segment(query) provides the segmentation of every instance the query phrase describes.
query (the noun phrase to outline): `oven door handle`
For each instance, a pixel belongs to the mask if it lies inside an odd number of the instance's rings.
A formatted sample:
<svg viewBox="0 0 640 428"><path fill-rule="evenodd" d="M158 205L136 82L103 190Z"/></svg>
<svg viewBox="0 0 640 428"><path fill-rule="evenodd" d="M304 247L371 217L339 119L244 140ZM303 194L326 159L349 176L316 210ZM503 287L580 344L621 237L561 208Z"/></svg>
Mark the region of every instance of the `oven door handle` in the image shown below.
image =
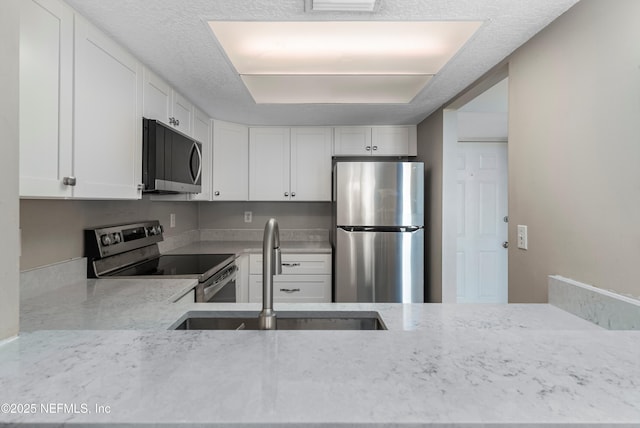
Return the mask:
<svg viewBox="0 0 640 428"><path fill-rule="evenodd" d="M209 302L213 296L214 296L221 290L230 282L236 280L237 266L233 266L227 276L223 277L218 280L214 280L213 283L207 286L203 286L201 295L201 300L198 300L198 293L196 293L196 302Z"/></svg>

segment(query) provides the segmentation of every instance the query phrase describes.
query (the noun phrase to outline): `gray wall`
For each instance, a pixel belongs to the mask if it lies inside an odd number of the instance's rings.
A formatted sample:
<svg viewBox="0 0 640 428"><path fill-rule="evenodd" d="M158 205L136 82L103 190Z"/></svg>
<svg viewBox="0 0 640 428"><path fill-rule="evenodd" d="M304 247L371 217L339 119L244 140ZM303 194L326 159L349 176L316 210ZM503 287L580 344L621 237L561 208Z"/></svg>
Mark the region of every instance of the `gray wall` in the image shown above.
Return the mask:
<svg viewBox="0 0 640 428"><path fill-rule="evenodd" d="M262 229L269 218L273 217L277 218L280 229L331 229L331 202L199 202L199 225L200 229ZM244 223L244 211L251 211L253 215L253 223Z"/></svg>
<svg viewBox="0 0 640 428"><path fill-rule="evenodd" d="M511 246L509 250L509 302L547 302L547 275L557 274L619 293L639 297L638 264L640 257L640 166L640 57L638 53L640 3L636 0L583 0L508 57L509 84L509 242L516 242L516 225L528 225L529 250L523 251ZM431 166L431 211L433 228L441 224L442 197L437 192L441 188L443 131L437 125L442 122L443 110L439 110L419 125L419 152ZM441 244L435 232L430 239L430 281L437 281L442 256L435 252ZM459 95L465 98L471 90Z"/></svg>
<svg viewBox="0 0 640 428"><path fill-rule="evenodd" d="M2 238L0 246L0 340L17 335L19 320L19 261L18 220L19 214L18 191L19 139L19 118L18 114L19 94L19 0L3 0L0 4L0 92L0 129L2 129L2 154L0 158L0 215L0 234Z"/></svg>
<svg viewBox="0 0 640 428"><path fill-rule="evenodd" d="M443 113L441 109L418 125L417 134L417 160L425 162L425 231L426 235L425 244L425 302L442 302L442 185L443 167L442 163L443 155Z"/></svg>
<svg viewBox="0 0 640 428"><path fill-rule="evenodd" d="M598 287L640 297L639 267L640 255L640 107L640 57L638 45L640 38L640 2L636 0L583 0L516 52L509 61L509 191L510 241L515 242L516 224L528 225L529 251L509 250L509 299L513 302L547 302L547 274L559 274Z"/></svg>
<svg viewBox="0 0 640 428"><path fill-rule="evenodd" d="M22 270L83 256L83 229L89 227L130 222L141 220L153 220L158 219L165 228L165 235L170 236L198 228L198 202L161 202L144 199L136 201L91 201L69 200L21 200L20 205L20 222L22 241L22 255L19 266ZM176 228L169 228L169 217L172 212L176 215Z"/></svg>

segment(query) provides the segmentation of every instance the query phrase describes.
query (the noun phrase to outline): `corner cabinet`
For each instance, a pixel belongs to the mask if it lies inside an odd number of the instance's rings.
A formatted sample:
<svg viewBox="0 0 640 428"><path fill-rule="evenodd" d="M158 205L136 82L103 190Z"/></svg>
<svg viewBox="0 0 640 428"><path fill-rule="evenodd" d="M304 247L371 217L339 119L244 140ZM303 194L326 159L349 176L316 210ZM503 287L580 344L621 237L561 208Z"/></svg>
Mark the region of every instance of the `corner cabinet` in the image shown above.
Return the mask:
<svg viewBox="0 0 640 428"><path fill-rule="evenodd" d="M212 192L211 201L248 201L249 154L249 147L248 126L216 120L213 120L212 165Z"/></svg>
<svg viewBox="0 0 640 428"><path fill-rule="evenodd" d="M256 201L329 201L331 197L331 128L315 127L286 128L276 127L250 128L249 141L249 199Z"/></svg>
<svg viewBox="0 0 640 428"><path fill-rule="evenodd" d="M417 128L414 124L405 126L385 126L363 127L358 126L342 127L336 127L334 131L334 156L417 156Z"/></svg>
<svg viewBox="0 0 640 428"><path fill-rule="evenodd" d="M75 37L74 144L73 157L74 173L76 180L73 196L77 198L110 199L136 199L141 197L141 193L142 113L142 66L135 58L81 17L76 14Z"/></svg>
<svg viewBox="0 0 640 428"><path fill-rule="evenodd" d="M282 253L282 274L273 276L273 296L274 302L316 303L331 302L331 254L287 253ZM249 283L248 298L249 302L262 302L262 254L249 254Z"/></svg>

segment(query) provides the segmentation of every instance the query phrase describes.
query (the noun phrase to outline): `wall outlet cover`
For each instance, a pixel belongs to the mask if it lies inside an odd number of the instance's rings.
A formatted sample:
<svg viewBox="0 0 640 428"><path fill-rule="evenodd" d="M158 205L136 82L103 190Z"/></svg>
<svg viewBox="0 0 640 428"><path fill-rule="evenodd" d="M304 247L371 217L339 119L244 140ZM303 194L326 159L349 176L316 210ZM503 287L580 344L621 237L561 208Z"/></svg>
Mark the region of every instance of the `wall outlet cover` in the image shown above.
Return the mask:
<svg viewBox="0 0 640 428"><path fill-rule="evenodd" d="M517 228L517 248L527 250L528 248L528 233L527 226L525 225L518 225Z"/></svg>
<svg viewBox="0 0 640 428"><path fill-rule="evenodd" d="M252 221L252 212L250 211L245 211L244 214L244 222L247 223L251 223Z"/></svg>

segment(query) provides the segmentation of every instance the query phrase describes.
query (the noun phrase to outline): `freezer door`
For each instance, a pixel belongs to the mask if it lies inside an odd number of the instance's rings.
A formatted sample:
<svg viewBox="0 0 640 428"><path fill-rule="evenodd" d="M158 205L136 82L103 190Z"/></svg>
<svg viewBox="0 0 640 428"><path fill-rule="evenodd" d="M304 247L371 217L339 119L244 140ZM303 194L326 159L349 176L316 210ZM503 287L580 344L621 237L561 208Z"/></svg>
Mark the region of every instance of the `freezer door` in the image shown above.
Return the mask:
<svg viewBox="0 0 640 428"><path fill-rule="evenodd" d="M409 232L387 232L357 231L351 232L338 228L336 232L336 255L335 302L375 302L424 303L424 270L423 266L424 228Z"/></svg>
<svg viewBox="0 0 640 428"><path fill-rule="evenodd" d="M337 162L335 166L335 191L334 195L337 226L424 226L424 164L417 162Z"/></svg>

